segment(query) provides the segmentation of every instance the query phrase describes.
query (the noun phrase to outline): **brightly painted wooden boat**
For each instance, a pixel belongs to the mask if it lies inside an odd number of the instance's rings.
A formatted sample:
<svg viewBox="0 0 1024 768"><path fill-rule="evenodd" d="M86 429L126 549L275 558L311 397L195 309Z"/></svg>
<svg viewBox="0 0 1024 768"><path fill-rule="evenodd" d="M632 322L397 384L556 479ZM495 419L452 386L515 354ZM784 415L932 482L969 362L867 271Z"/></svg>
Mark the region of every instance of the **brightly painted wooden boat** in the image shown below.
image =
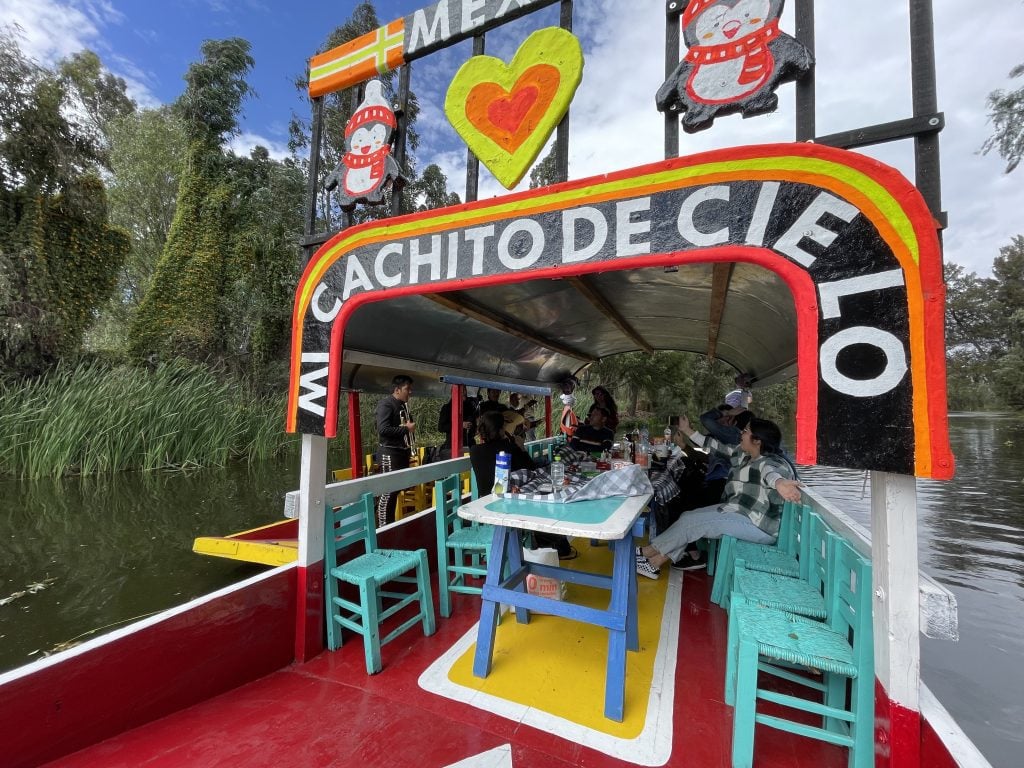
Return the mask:
<svg viewBox="0 0 1024 768"><path fill-rule="evenodd" d="M486 680L466 673L480 599L457 595L454 612L430 638L411 630L383 648L383 672L368 677L358 641L324 652L324 509L469 470L466 458L326 485L327 440L335 436L340 408L350 408L350 445L359 446L359 391L384 391L395 372L411 372L421 393L453 394L453 455L459 456L461 388L481 384L522 391L547 390L596 359L631 350L676 349L709 353L769 384L797 376L797 460L867 469L872 479L872 537L808 488L806 497L832 528L873 560L875 765L904 768L988 765L920 680L919 633L955 638L956 614L952 595L917 570L916 477L949 478L954 471L946 434L942 283L937 186L920 192L895 169L829 145L856 140L819 136L815 142L744 147L679 158L485 201L366 224L308 240L308 262L295 296L288 429L302 434L302 473L285 509L298 525L297 560L0 677L0 720L5 726L5 765L124 765L611 766L633 765L728 766L732 715L722 700L726 613L709 602L706 575L676 573L638 586L642 643L629 662L624 720L603 718L594 682L601 678L604 639L543 614L526 626L507 617L498 628L502 657ZM316 98L551 3L466 3L461 15L442 2L312 61L311 94ZM841 766L845 751L786 734L758 733L756 766ZM434 514L429 509L379 529L382 546L434 550ZM870 130L859 140L911 135L923 157L937 152L937 129L927 103L915 101L915 119ZM930 4L911 0L912 39L930 38ZM687 3L669 5L667 46L678 46L678 19ZM580 543L588 568L608 568L607 552ZM798 140L813 138L813 114L799 118ZM408 91L409 68L404 66L400 100Z"/></svg>

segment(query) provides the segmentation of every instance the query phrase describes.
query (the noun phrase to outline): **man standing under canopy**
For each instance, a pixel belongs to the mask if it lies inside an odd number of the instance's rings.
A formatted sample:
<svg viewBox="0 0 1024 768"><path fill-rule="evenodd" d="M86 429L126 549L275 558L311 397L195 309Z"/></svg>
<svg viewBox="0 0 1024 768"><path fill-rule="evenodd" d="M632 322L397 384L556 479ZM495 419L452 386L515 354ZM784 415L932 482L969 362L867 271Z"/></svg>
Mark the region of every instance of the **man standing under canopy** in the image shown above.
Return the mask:
<svg viewBox="0 0 1024 768"><path fill-rule="evenodd" d="M384 473L409 467L414 444L415 424L412 420L408 405L412 392L413 380L409 375L399 374L392 379L392 394L382 399L376 408L376 424L379 437L380 467ZM378 497L376 509L378 527L394 521L398 492L393 490Z"/></svg>

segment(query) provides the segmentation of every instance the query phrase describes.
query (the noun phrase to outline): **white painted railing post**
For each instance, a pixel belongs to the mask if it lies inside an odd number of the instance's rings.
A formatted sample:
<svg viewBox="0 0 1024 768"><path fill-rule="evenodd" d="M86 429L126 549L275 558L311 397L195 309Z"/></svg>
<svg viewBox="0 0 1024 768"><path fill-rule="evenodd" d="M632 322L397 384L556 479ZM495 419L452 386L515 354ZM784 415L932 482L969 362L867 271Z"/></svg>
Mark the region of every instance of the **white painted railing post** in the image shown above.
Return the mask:
<svg viewBox="0 0 1024 768"><path fill-rule="evenodd" d="M912 476L875 471L871 473L871 528L873 575L873 614L876 687L876 765L903 768L915 768L920 765L920 619L916 479Z"/></svg>
<svg viewBox="0 0 1024 768"><path fill-rule="evenodd" d="M302 434L300 485L298 497L299 540L298 545L295 653L297 661L305 661L315 656L323 650L322 616L323 611L324 549L323 537L327 464L327 439L318 435Z"/></svg>

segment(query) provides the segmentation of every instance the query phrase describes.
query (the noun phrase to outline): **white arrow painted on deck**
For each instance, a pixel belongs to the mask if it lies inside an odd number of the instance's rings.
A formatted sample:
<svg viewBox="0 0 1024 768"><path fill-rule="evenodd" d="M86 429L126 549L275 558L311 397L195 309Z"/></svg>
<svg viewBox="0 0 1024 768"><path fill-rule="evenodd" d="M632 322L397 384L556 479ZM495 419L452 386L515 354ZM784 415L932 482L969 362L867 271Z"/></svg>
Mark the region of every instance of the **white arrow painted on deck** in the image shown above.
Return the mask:
<svg viewBox="0 0 1024 768"><path fill-rule="evenodd" d="M447 768L513 768L513 764L511 754L511 745L507 744L482 753L469 757L446 767Z"/></svg>

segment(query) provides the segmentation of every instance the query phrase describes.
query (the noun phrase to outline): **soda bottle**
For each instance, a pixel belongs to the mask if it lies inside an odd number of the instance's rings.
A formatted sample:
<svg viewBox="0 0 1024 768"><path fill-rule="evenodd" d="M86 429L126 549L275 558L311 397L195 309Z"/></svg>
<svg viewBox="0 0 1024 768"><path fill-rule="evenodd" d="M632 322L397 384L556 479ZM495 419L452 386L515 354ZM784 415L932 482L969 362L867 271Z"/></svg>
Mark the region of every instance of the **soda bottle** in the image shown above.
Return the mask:
<svg viewBox="0 0 1024 768"><path fill-rule="evenodd" d="M552 461L550 470L552 490L556 497L561 496L565 480L565 469L560 457L556 456Z"/></svg>
<svg viewBox="0 0 1024 768"><path fill-rule="evenodd" d="M497 454L494 477L494 483L490 492L497 496L502 496L508 489L508 483L510 470L511 458L508 452L502 451Z"/></svg>

